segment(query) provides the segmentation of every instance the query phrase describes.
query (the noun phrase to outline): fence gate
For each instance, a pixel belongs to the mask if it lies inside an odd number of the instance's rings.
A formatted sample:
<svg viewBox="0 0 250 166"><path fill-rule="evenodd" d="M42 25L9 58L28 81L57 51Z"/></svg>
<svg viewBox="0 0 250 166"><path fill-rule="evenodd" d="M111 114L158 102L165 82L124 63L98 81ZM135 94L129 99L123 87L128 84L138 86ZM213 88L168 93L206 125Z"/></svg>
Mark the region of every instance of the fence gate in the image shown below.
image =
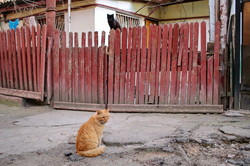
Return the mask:
<svg viewBox="0 0 250 166"><path fill-rule="evenodd" d="M222 107L219 103L219 85L220 75L219 71L220 29L220 22L216 22L216 40L214 46L214 53L207 54L206 23L202 23L168 24L158 26L154 25L150 26L148 31L146 27L124 28L121 30L111 30L109 36L108 47L104 46L105 40L105 32L102 33L101 42L101 46L98 46L98 32L94 32L94 36L90 31L87 36L84 32L81 35L81 42L78 41L78 33L69 33L69 45L67 48L66 39L66 33L62 32L60 41L60 32L56 30L53 56L54 108L82 110L93 110L105 108L105 105L113 111L132 112L222 112Z"/></svg>
<svg viewBox="0 0 250 166"><path fill-rule="evenodd" d="M0 94L35 99L43 101L44 99L44 88L45 84L44 82L45 78L46 44L47 37L46 32L46 26L42 26L42 28L39 24L36 28L34 27L31 28L27 27L14 30L2 31L0 33L0 83Z"/></svg>
<svg viewBox="0 0 250 166"><path fill-rule="evenodd" d="M63 32L60 34L59 30L56 30L55 35L53 51L53 93L54 95L53 100L54 100L53 104L54 108L73 109L82 110L80 109L89 110L93 110L105 108L104 87L104 79L105 73L104 60L106 53L106 48L104 44L105 35L103 31L102 38L102 46L98 48L98 34L96 31L94 34L94 46L92 46L92 34L93 33L89 32L87 38L88 43L85 42L86 38L85 32L81 34L81 42L78 41L78 33L69 33L69 43L67 48L66 45L66 32ZM81 43L81 47L79 47L79 43Z"/></svg>

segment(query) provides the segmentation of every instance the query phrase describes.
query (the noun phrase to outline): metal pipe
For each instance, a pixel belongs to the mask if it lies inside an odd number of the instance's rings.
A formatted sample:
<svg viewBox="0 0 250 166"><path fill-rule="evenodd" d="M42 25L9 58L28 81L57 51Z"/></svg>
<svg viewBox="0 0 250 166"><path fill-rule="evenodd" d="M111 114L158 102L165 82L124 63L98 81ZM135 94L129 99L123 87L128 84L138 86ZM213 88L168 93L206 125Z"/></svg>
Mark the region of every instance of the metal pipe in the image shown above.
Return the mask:
<svg viewBox="0 0 250 166"><path fill-rule="evenodd" d="M68 32L71 32L71 0L68 0Z"/></svg>

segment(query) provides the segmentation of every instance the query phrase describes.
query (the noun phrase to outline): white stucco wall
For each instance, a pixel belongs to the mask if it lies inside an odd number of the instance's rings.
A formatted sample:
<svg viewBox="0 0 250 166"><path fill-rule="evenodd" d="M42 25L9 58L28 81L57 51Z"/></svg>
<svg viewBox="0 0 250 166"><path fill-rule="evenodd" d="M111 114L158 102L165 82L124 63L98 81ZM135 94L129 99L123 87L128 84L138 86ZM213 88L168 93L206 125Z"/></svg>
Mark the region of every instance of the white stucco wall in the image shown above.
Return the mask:
<svg viewBox="0 0 250 166"><path fill-rule="evenodd" d="M86 8L78 10L75 10L71 11L71 32L83 32L94 31L95 24L94 19L94 14L95 10L94 7L89 7L91 8ZM65 15L65 29L67 33L69 28L68 17L68 12L66 12Z"/></svg>
<svg viewBox="0 0 250 166"><path fill-rule="evenodd" d="M84 32L85 32L87 36L87 33L90 31L94 32L95 30L95 8L93 7L88 7L90 8L86 8L77 10L72 10L71 13L71 32L78 32L79 44L80 46L81 44L81 33ZM68 16L68 12L67 12L64 14L65 18L65 31L68 32L69 30ZM68 35L67 37L67 42L68 40ZM66 33L67 35L69 34L67 33ZM87 45L87 42L86 43Z"/></svg>
<svg viewBox="0 0 250 166"><path fill-rule="evenodd" d="M122 11L131 12L133 13L137 11L137 14L148 16L150 13L150 17L155 18L159 18L160 16L160 10L156 10L155 12L151 13L151 11L146 7L142 8L145 4L145 2L130 1L124 0L96 0L96 3L99 4L106 6L109 6L118 10L119 11L124 10Z"/></svg>
<svg viewBox="0 0 250 166"><path fill-rule="evenodd" d="M8 30L9 30L9 24L4 22L1 22L0 32L1 30L5 30L3 31ZM22 27L23 25L23 21L21 20L19 20L18 28Z"/></svg>
<svg viewBox="0 0 250 166"><path fill-rule="evenodd" d="M102 31L104 31L106 32L106 36L105 43L107 46L108 42L108 36L110 31L110 27L109 27L107 18L107 14L114 14L115 17L116 11L114 10L102 7L96 7L95 10L95 31L99 31L97 32L100 34L99 37L99 44L101 44L101 36ZM135 16L140 19L140 24L142 27L145 23L144 19L145 18L141 17Z"/></svg>
<svg viewBox="0 0 250 166"><path fill-rule="evenodd" d="M116 11L112 9L101 7L91 7L87 8L83 8L78 10L72 10L71 13L71 32L78 32L79 34L79 45L81 45L81 37L80 33L85 32L86 36L89 31L93 32L97 31L99 35L99 45L101 45L101 37L102 31L106 32L105 44L107 45L108 43L108 37L110 30L107 19L107 14L116 14ZM68 32L68 14L66 11L65 16L65 31ZM141 26L145 25L144 24L144 19L143 17L139 17ZM67 39L68 41L68 36ZM87 45L87 40L86 43Z"/></svg>
<svg viewBox="0 0 250 166"><path fill-rule="evenodd" d="M108 42L108 37L110 30L110 28L108 24L107 18L107 14L114 14L114 17L116 12L113 10L108 9L106 8L96 7L95 10L95 26L94 30L97 31L98 31L99 35L99 40L98 38L99 44L100 46L101 42L101 35L102 31L105 31L106 33L105 43L107 46Z"/></svg>

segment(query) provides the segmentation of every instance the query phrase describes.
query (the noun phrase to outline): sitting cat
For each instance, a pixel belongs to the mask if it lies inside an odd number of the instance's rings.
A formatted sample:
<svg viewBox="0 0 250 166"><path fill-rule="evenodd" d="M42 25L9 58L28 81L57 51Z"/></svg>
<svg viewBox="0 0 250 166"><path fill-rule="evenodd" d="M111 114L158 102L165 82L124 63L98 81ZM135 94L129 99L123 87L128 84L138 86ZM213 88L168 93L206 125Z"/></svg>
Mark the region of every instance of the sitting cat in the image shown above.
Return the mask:
<svg viewBox="0 0 250 166"><path fill-rule="evenodd" d="M78 134L76 138L76 151L78 155L86 157L95 157L103 153L104 153L105 147L105 145L101 145L101 138L102 136L105 123L107 123L109 119L110 114L108 109L103 109L105 110L99 110L86 122L81 126L78 132Z"/></svg>
<svg viewBox="0 0 250 166"><path fill-rule="evenodd" d="M117 30L115 29L119 28L121 31L121 27L118 21L114 19L114 14L107 14L108 23L111 29Z"/></svg>

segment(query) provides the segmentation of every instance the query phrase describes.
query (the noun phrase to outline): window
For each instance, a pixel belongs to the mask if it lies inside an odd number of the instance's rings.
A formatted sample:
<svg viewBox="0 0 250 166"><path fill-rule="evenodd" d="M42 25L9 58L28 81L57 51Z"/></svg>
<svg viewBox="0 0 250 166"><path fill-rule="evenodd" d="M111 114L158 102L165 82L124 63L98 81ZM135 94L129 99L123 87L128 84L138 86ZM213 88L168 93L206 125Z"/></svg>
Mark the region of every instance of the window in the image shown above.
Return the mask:
<svg viewBox="0 0 250 166"><path fill-rule="evenodd" d="M64 23L64 15L62 14L57 14L56 17L55 22L57 30L58 28L60 31L64 31L64 26L65 28ZM38 16L36 17L37 23L40 23L38 24L42 25L46 24L46 18L43 14L43 16Z"/></svg>
<svg viewBox="0 0 250 166"><path fill-rule="evenodd" d="M131 16L126 15L119 13L117 13L116 16L116 20L120 23L121 27L127 27L125 28L140 26L140 22L139 18Z"/></svg>

